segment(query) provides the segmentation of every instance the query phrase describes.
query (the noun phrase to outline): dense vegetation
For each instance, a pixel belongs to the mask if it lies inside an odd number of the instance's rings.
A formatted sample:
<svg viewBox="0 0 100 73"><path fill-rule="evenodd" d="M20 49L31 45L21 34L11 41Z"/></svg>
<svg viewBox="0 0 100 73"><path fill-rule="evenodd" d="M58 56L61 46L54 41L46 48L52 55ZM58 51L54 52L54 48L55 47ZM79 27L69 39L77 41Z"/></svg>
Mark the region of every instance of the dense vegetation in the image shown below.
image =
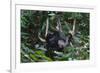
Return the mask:
<svg viewBox="0 0 100 73"><path fill-rule="evenodd" d="M65 35L67 35L73 28L73 24L75 19L75 33L71 42L70 45L65 47L63 51L64 52L54 52L58 55L53 58L55 59L51 59L51 58L46 56L45 53L47 49L46 46L45 48L46 43L41 41L39 38L39 36L40 36L45 39L46 22L47 18L49 19L49 31L55 31L56 29L57 22L56 18L57 12L49 11L42 11L26 10L21 10L21 19L20 17L21 23L20 22L21 28L21 48L20 46L21 54L21 61L22 63L35 62L40 62L57 61L62 61L79 60L85 60L89 59L90 52L89 51L89 13L73 12L60 12L61 21L62 27L62 29ZM39 35L40 34L42 35Z"/></svg>

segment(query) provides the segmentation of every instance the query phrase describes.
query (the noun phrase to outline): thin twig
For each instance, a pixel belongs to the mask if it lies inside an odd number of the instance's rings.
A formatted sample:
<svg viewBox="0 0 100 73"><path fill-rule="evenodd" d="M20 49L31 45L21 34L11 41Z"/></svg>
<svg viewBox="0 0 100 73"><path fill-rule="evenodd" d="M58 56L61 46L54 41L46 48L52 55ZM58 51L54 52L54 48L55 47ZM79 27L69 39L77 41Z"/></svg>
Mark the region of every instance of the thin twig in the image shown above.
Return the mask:
<svg viewBox="0 0 100 73"><path fill-rule="evenodd" d="M49 19L47 18L46 22L46 26L45 37L46 37L48 33L49 23Z"/></svg>
<svg viewBox="0 0 100 73"><path fill-rule="evenodd" d="M76 19L74 19L73 24L73 31L72 29L73 32L73 36L75 33L75 29Z"/></svg>

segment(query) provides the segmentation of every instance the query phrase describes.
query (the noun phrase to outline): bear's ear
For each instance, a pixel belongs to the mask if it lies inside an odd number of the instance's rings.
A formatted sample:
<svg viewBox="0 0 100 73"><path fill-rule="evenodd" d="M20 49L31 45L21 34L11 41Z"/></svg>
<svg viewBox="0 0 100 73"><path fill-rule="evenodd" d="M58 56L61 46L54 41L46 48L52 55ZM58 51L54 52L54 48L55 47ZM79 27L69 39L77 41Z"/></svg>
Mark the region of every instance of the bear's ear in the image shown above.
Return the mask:
<svg viewBox="0 0 100 73"><path fill-rule="evenodd" d="M68 43L70 43L71 42L73 37L71 33L69 33L67 37L68 37L67 40L68 38Z"/></svg>

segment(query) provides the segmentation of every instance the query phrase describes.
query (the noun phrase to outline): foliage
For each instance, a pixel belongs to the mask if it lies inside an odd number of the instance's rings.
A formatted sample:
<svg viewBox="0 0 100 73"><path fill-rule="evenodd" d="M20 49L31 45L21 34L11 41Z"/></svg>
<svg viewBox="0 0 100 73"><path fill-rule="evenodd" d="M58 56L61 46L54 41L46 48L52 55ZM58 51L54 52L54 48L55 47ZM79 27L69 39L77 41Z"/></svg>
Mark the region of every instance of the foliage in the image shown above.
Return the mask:
<svg viewBox="0 0 100 73"><path fill-rule="evenodd" d="M45 48L46 43L44 43L39 39L39 35L41 32L41 37L45 39L46 22L47 18L49 19L49 31L55 31L55 26L56 28L57 22L56 18L57 12L55 11L42 11L26 10L21 10L21 19L20 17L21 23L21 50L20 48L21 52L21 61L22 63L35 62L40 62L57 61L61 61L78 60L85 60L89 59L90 52L89 51L89 13L73 12L58 12L60 13L62 28L65 35L66 35L72 30L74 18L76 20L75 27L76 25L75 32L75 36L74 34L73 39L69 46L67 46L65 47L63 52L59 52L55 51L55 53L58 55L53 58L55 59L51 59L51 58L46 56L45 53L47 49L46 46Z"/></svg>

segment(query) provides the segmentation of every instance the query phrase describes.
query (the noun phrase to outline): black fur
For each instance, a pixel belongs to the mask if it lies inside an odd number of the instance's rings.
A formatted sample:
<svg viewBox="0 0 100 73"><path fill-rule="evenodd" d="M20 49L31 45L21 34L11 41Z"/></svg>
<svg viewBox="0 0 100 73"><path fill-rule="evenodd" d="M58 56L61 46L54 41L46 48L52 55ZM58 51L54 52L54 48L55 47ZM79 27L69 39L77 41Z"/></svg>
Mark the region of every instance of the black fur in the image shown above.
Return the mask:
<svg viewBox="0 0 100 73"><path fill-rule="evenodd" d="M50 57L53 57L50 55L54 55L54 53L52 52L57 51L62 52L64 48L68 45L69 45L70 42L72 38L72 35L70 34L69 33L66 37L63 32L57 31L56 31L52 33L48 33L46 39L46 46L47 50L46 55Z"/></svg>

